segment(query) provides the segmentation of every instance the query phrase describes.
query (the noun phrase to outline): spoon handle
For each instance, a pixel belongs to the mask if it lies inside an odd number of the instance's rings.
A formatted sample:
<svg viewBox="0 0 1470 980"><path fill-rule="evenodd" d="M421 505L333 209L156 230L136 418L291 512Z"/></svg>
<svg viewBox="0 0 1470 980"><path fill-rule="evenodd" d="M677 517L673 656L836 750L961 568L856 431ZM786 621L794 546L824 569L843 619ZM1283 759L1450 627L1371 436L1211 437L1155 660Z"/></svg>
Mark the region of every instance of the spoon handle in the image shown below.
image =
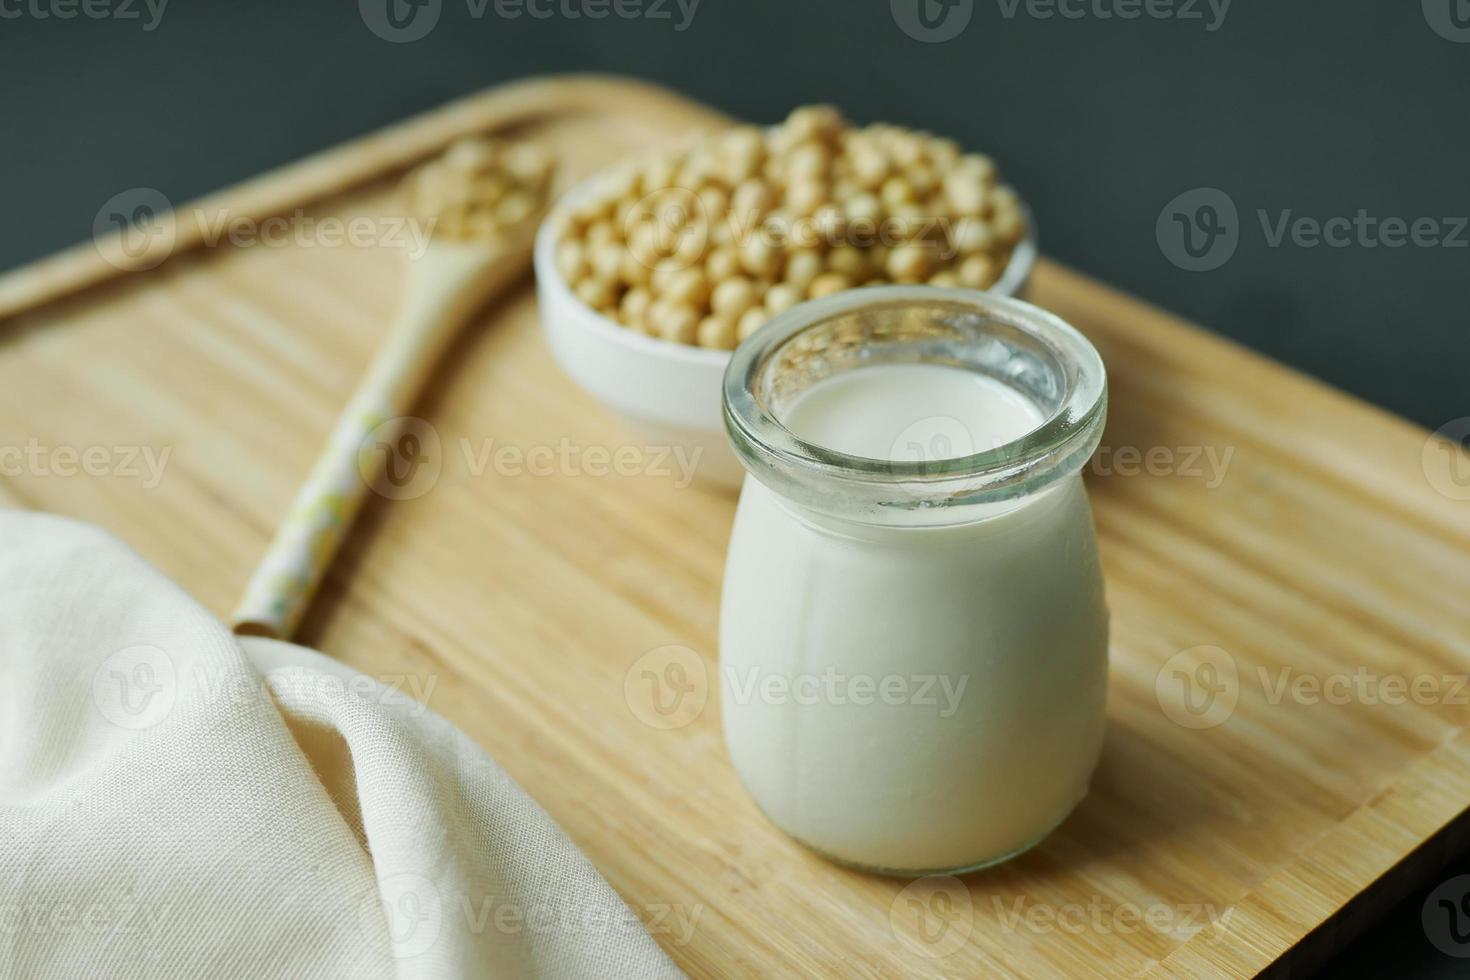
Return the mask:
<svg viewBox="0 0 1470 980"><path fill-rule="evenodd" d="M525 273L530 255L525 249L507 250L488 245L435 244L412 264L407 298L363 379L355 391L251 579L230 621L236 633L287 639L293 634L319 583L370 490L391 499L414 496L413 476L423 458L422 421L405 417L459 325L478 305Z"/></svg>

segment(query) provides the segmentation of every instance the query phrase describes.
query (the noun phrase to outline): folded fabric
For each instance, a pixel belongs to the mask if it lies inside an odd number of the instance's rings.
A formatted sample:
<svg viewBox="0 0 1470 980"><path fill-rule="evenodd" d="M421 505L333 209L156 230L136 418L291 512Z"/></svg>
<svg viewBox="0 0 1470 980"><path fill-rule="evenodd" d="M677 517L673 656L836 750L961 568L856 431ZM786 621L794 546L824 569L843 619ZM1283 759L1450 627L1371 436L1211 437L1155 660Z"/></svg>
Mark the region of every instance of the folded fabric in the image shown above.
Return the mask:
<svg viewBox="0 0 1470 980"><path fill-rule="evenodd" d="M625 903L537 804L471 741L417 702L308 649L269 640L239 639L119 541L92 527L46 515L0 510L0 977L558 977L680 977Z"/></svg>

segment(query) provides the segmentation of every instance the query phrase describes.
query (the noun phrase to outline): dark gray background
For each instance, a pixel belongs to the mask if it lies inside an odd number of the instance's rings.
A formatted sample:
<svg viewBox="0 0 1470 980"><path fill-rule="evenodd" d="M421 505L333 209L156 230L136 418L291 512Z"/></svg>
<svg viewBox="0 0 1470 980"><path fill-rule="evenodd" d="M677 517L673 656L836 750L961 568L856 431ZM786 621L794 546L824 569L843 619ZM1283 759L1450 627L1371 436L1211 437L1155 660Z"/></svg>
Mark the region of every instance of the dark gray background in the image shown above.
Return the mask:
<svg viewBox="0 0 1470 980"><path fill-rule="evenodd" d="M127 187L155 187L177 203L489 84L523 75L570 70L616 71L653 78L751 120L776 121L795 103L831 100L857 121L888 120L935 130L992 154L1035 210L1045 252L1431 428L1470 413L1470 248L1271 245L1256 212L1310 217L1451 218L1470 215L1470 41L1449 41L1430 25L1458 0L1234 0L1222 21L1200 0L1198 17L1102 18L1088 5L1080 19L1034 17L1023 2L1009 17L1010 0L974 0L969 24L951 41L923 44L900 31L888 0L701 0L686 30L673 0L669 18L504 17L492 0L476 18L470 0L444 0L436 28L414 43L389 43L370 31L354 0L308 3L171 0L151 31L144 0L88 0L135 16L57 18L59 0L0 0L0 268L8 268L88 237L101 203ZM1168 261L1155 236L1155 221L1174 196L1196 187L1221 188L1239 208L1238 249L1226 264L1209 272L1185 272ZM1328 971L1330 975L1467 975L1470 963L1436 954L1418 925L1422 894Z"/></svg>
<svg viewBox="0 0 1470 980"><path fill-rule="evenodd" d="M946 43L919 43L898 30L887 0L700 0L688 29L676 31L677 19L497 17L494 0L475 18L469 0L444 0L436 28L417 43L389 44L369 31L353 0L308 3L171 0L150 32L144 0L88 0L131 5L138 19L0 17L1 161L0 267L12 266L87 237L99 206L118 190L150 185L177 203L493 82L531 73L604 69L651 77L752 120L777 120L795 103L830 99L861 121L885 119L934 129L992 153L1035 209L1046 252L1432 428L1469 413L1466 364L1470 364L1470 248L1270 246L1256 213L1314 217L1445 218L1470 214L1470 46L1435 34L1418 0L1234 0L1216 30L1204 0L1201 19L1036 19L1022 6L1008 19L1001 0L976 0L967 29ZM1211 272L1183 272L1164 257L1155 238L1155 220L1176 194L1200 186L1223 189L1240 209L1239 248L1225 266ZM9 13L64 0L0 0Z"/></svg>

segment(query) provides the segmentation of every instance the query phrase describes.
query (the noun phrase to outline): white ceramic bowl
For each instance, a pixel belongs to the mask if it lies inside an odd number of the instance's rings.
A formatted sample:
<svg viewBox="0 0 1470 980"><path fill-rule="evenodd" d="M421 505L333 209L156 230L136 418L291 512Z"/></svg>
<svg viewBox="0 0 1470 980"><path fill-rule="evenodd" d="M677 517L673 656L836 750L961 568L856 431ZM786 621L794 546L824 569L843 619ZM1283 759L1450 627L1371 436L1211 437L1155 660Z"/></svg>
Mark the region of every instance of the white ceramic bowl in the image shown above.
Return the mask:
<svg viewBox="0 0 1470 980"><path fill-rule="evenodd" d="M572 187L555 205L538 230L533 254L540 318L555 359L572 380L621 415L639 445L683 451L695 464L695 478L707 484L736 489L745 474L726 441L721 408L722 377L731 352L691 346L654 338L628 328L588 307L572 292L553 260L567 214L578 202L595 191L602 178L596 177ZM991 292L1017 297L1026 289L1037 254L1036 237L1029 210L1023 207L1027 231Z"/></svg>

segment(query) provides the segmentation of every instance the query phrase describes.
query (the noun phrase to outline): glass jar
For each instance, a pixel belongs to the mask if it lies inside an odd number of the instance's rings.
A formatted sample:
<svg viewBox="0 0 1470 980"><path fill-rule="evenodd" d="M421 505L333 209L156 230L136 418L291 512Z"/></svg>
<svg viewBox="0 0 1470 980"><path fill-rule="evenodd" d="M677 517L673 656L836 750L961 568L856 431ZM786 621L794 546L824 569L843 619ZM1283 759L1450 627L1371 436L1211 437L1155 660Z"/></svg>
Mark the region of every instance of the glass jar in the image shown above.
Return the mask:
<svg viewBox="0 0 1470 980"><path fill-rule="evenodd" d="M727 749L742 782L768 817L797 840L839 862L892 874L966 871L1006 859L1037 843L1081 801L1102 747L1109 621L1091 518L1080 471L1098 443L1107 407L1104 368L1092 344L1064 321L1024 302L966 290L895 286L857 289L796 307L775 318L735 352L724 379L724 415L731 444L747 470L727 559L720 623L721 696ZM937 365L977 373L1034 406L1035 428L1004 444L983 447L918 384L898 417L883 419L895 436L890 458L852 455L806 441L785 424L794 405L815 386L843 374L880 365Z"/></svg>

